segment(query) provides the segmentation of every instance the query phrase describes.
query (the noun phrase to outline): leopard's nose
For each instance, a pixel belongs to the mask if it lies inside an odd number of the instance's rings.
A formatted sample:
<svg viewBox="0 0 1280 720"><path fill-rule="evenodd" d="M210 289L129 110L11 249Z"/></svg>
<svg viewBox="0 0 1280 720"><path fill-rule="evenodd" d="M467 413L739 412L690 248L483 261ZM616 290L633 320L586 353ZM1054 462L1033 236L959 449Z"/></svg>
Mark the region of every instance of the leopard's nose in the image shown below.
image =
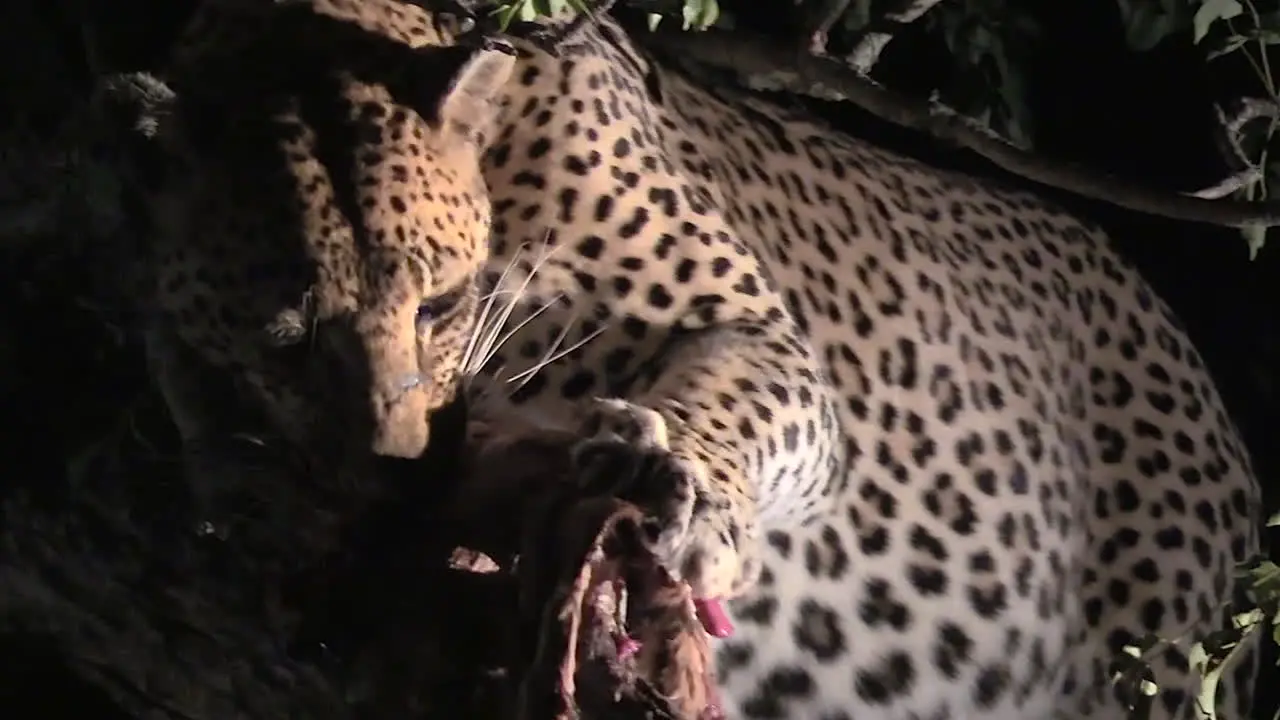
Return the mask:
<svg viewBox="0 0 1280 720"><path fill-rule="evenodd" d="M407 389L397 388L381 388L373 393L374 430L372 440L372 450L376 455L412 459L420 457L427 447L430 436L430 428L428 420L427 393L420 386Z"/></svg>

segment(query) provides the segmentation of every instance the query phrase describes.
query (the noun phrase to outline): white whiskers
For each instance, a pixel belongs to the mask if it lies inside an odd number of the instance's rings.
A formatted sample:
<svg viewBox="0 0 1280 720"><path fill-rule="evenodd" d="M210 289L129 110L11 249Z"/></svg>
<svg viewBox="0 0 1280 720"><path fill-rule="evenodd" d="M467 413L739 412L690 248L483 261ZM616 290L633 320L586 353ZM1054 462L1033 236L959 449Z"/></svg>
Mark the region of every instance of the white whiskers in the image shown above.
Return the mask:
<svg viewBox="0 0 1280 720"><path fill-rule="evenodd" d="M499 348L509 340L515 332L558 300L559 296L546 303L514 329L502 334L516 308L522 305L533 278L557 249L545 246L517 288L511 289L506 288L508 279L523 258L524 252L517 253L505 267L491 290L484 298L462 361L463 373L469 377L479 373L492 358ZM499 296L506 296L510 298L495 314L493 310Z"/></svg>
<svg viewBox="0 0 1280 720"><path fill-rule="evenodd" d="M524 305L533 279L560 247L545 243L539 250L538 255L527 274L517 282L513 278L513 273L526 255L527 246L506 265L490 292L483 296L472 334L465 349L462 362L464 381L469 389L500 349L532 322L565 297L559 292L513 324L512 317L517 307ZM540 371L582 347L605 330L603 326L568 347L562 347L577 318L573 318L559 333L535 364L506 379L500 377L505 368L496 368L491 374L492 384L505 386L517 383L506 395L516 392L523 387Z"/></svg>
<svg viewBox="0 0 1280 720"><path fill-rule="evenodd" d="M555 362L567 356L598 336L605 331L606 327L602 326L569 347L559 350L561 344L567 336L572 323L568 323L550 345L542 357L531 367L515 375L505 382L522 381L512 392L518 391L528 383L536 373Z"/></svg>

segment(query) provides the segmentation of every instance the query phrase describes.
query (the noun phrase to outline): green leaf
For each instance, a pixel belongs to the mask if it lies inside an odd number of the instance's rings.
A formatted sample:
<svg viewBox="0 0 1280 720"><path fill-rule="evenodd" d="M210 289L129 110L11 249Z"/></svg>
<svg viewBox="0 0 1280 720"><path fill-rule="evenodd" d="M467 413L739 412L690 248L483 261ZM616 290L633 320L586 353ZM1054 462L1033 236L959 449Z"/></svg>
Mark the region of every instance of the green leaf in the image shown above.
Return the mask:
<svg viewBox="0 0 1280 720"><path fill-rule="evenodd" d="M663 18L662 14L656 13L648 13L646 17L647 25L650 32L656 31Z"/></svg>
<svg viewBox="0 0 1280 720"><path fill-rule="evenodd" d="M685 0L682 10L683 26L685 30L692 28L700 30L705 29L714 24L719 15L719 8L717 0Z"/></svg>
<svg viewBox="0 0 1280 720"><path fill-rule="evenodd" d="M1239 35L1232 35L1224 41L1223 45L1217 49L1211 51L1206 55L1206 60L1210 60L1233 53L1250 40L1250 37Z"/></svg>
<svg viewBox="0 0 1280 720"><path fill-rule="evenodd" d="M1196 668L1198 664L1202 672L1202 679L1200 691L1196 701L1197 716L1203 720L1216 720L1216 693L1222 672L1222 666L1218 665L1211 670L1204 671L1206 665L1196 663L1201 658L1195 657L1195 650L1200 647L1197 645L1192 648L1193 661L1191 667Z"/></svg>
<svg viewBox="0 0 1280 720"><path fill-rule="evenodd" d="M1249 255L1249 260L1254 261L1265 243L1268 226L1262 225L1249 225L1241 228L1241 233L1246 242Z"/></svg>
<svg viewBox="0 0 1280 720"><path fill-rule="evenodd" d="M1203 720L1216 720L1215 695L1217 686L1224 672L1231 667L1241 650L1249 647L1245 640L1259 630L1265 616L1261 610L1255 608L1232 616L1232 629L1211 633L1201 642L1191 646L1188 659L1191 667L1201 675L1202 681L1201 689L1197 699L1197 716Z"/></svg>
<svg viewBox="0 0 1280 720"><path fill-rule="evenodd" d="M1205 0L1193 16L1193 40L1197 45L1203 40L1212 24L1219 21L1233 18L1241 15L1244 11L1242 4L1237 0Z"/></svg>
<svg viewBox="0 0 1280 720"><path fill-rule="evenodd" d="M691 27L701 11L701 4L702 0L685 0L682 6L682 18L683 20L682 29L687 30Z"/></svg>
<svg viewBox="0 0 1280 720"><path fill-rule="evenodd" d="M514 19L521 13L523 8L528 2L528 0L518 0L515 2L497 6L490 14L497 16L500 30L506 31Z"/></svg>
<svg viewBox="0 0 1280 720"><path fill-rule="evenodd" d="M717 0L705 0L705 11L701 21L701 28L705 29L715 25L722 15Z"/></svg>
<svg viewBox="0 0 1280 720"><path fill-rule="evenodd" d="M525 0L522 4L521 11L519 17L522 21L529 22L535 21L540 17L544 17L553 14L557 8L552 4L554 0Z"/></svg>
<svg viewBox="0 0 1280 720"><path fill-rule="evenodd" d="M1252 581L1252 589L1256 591L1269 592L1280 596L1280 566L1270 560L1264 560L1249 571Z"/></svg>

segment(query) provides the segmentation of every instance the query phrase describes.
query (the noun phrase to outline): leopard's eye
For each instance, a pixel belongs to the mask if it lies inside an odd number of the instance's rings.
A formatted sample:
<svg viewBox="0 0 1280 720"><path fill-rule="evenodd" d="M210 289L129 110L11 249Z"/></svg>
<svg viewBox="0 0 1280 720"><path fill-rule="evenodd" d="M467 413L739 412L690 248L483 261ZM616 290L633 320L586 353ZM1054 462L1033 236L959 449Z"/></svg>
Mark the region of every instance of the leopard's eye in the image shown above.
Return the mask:
<svg viewBox="0 0 1280 720"><path fill-rule="evenodd" d="M415 323L420 327L433 323L447 316L458 308L460 304L465 297L469 287L469 280L444 293L429 298L420 304L416 312Z"/></svg>

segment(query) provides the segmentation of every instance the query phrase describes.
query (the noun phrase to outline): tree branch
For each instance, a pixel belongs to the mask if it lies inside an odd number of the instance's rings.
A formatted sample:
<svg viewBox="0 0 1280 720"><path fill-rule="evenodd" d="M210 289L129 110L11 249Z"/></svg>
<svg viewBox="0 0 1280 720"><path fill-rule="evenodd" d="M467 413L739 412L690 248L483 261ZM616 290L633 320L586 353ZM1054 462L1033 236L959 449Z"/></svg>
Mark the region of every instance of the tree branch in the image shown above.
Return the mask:
<svg viewBox="0 0 1280 720"><path fill-rule="evenodd" d="M1239 169L1236 173L1211 186L1198 191L1195 196L1211 199L1216 199L1261 182L1265 179L1265 168L1250 157L1250 152L1245 146L1247 138L1246 128L1249 124L1261 120L1273 125L1280 116L1280 108L1274 101L1248 97L1237 100L1233 113L1229 114L1220 105L1215 105L1215 113L1219 122L1216 140L1228 165Z"/></svg>
<svg viewBox="0 0 1280 720"><path fill-rule="evenodd" d="M637 33L638 38L674 61L698 63L735 74L749 89L787 92L829 101L850 102L890 123L920 131L973 152L1002 169L1033 182L1134 211L1177 220L1233 227L1280 225L1280 201L1252 202L1208 199L1139 186L1116 177L1071 164L1052 162L1021 150L977 122L961 116L937 102L906 99L869 80L837 60L798 53L767 38L740 31L729 33L718 30L690 33L660 27L652 33Z"/></svg>

